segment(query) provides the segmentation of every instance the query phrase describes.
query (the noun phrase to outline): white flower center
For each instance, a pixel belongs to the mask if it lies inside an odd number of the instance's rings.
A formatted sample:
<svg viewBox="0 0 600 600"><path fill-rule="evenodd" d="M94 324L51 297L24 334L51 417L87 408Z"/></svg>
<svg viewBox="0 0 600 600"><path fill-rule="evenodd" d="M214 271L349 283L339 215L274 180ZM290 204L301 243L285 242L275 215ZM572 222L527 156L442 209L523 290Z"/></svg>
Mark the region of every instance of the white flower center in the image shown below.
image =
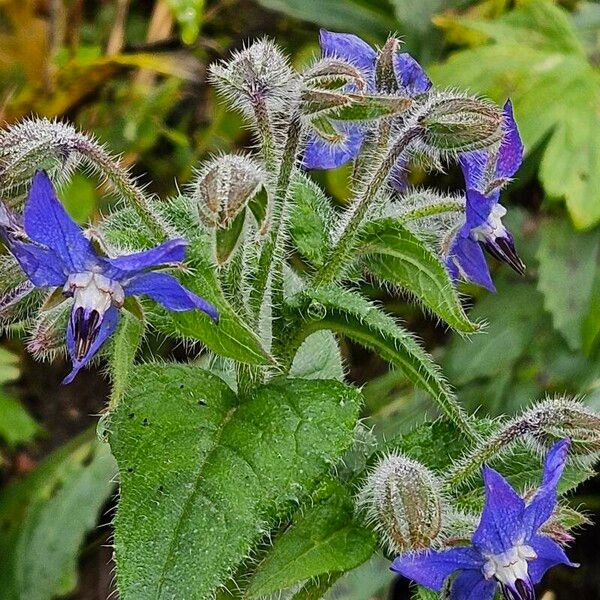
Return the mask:
<svg viewBox="0 0 600 600"><path fill-rule="evenodd" d="M122 308L125 299L123 289L119 283L110 279L99 273L87 272L83 272L70 275L64 287L64 293L74 296L74 310L80 307L89 310L95 310L102 316L113 303L117 308Z"/></svg>
<svg viewBox="0 0 600 600"><path fill-rule="evenodd" d="M529 580L528 567L527 562L538 557L536 553L530 546L522 543L518 543L505 552L500 554L492 555L487 556L487 560L482 569L484 575L487 580L494 578L502 584L507 586L511 589L515 587L517 581L520 580L525 582Z"/></svg>
<svg viewBox="0 0 600 600"><path fill-rule="evenodd" d="M503 216L505 216L507 211L502 205L496 204L493 208L486 222L479 226L471 230L471 235L474 240L480 242L484 242L488 240L506 236L506 230L501 220Z"/></svg>

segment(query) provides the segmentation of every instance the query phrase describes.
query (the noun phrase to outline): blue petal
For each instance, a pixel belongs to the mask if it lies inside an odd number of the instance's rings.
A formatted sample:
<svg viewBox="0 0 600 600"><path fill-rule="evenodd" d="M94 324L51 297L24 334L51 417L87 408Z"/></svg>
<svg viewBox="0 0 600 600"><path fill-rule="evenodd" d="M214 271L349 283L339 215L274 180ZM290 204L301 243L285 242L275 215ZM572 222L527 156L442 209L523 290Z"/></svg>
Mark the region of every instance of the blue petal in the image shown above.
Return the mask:
<svg viewBox="0 0 600 600"><path fill-rule="evenodd" d="M51 250L32 244L11 240L7 242L9 249L31 282L37 287L48 287L63 286L68 278L64 271L64 265Z"/></svg>
<svg viewBox="0 0 600 600"><path fill-rule="evenodd" d="M406 94L411 97L427 92L432 87L432 82L423 70L419 63L408 53L395 54L393 61L394 72L399 85Z"/></svg>
<svg viewBox="0 0 600 600"><path fill-rule="evenodd" d="M500 554L511 548L522 536L522 518L525 505L523 500L503 477L496 471L486 466L483 470L483 477L485 489L485 504L479 525L472 539L473 544L483 553L492 554Z"/></svg>
<svg viewBox="0 0 600 600"><path fill-rule="evenodd" d="M450 594L450 600L493 600L497 586L497 582L493 579L486 581L480 568L477 570L466 570L460 574L453 582Z"/></svg>
<svg viewBox="0 0 600 600"><path fill-rule="evenodd" d="M468 189L479 189L481 185L486 167L489 157L488 153L480 150L463 153L459 156L459 162L465 181L465 187Z"/></svg>
<svg viewBox="0 0 600 600"><path fill-rule="evenodd" d="M27 234L32 240L49 247L70 272L79 272L87 270L97 263L96 256L89 241L85 238L81 229L71 218L57 198L50 180L44 171L38 171L34 177L24 209L24 227Z"/></svg>
<svg viewBox="0 0 600 600"><path fill-rule="evenodd" d="M436 591L440 591L446 579L454 572L461 569L480 569L485 561L481 554L471 547L461 547L443 551L426 551L401 555L394 560L390 568L404 576L423 586Z"/></svg>
<svg viewBox="0 0 600 600"><path fill-rule="evenodd" d="M120 280L137 274L147 269L164 265L170 263L174 263L183 261L188 243L182 239L174 239L166 242L154 248L136 253L109 259L104 259L105 267L103 274L110 278Z"/></svg>
<svg viewBox="0 0 600 600"><path fill-rule="evenodd" d="M495 205L497 205L499 200L499 192L495 191L486 196L475 189L469 188L466 192L466 222L469 230L473 229L482 225L487 221Z"/></svg>
<svg viewBox="0 0 600 600"><path fill-rule="evenodd" d="M345 135L345 139L339 144L330 144L318 135L314 134L310 137L304 151L303 166L306 169L330 169L339 167L353 159L358 155L364 139L364 134L361 128L357 126L347 126L344 131Z"/></svg>
<svg viewBox="0 0 600 600"><path fill-rule="evenodd" d="M578 565L570 561L561 547L556 542L545 536L538 535L530 539L527 544L537 553L537 558L528 563L528 569L529 575L533 583L538 583L546 572L548 570L554 566L560 564L573 567L577 567Z"/></svg>
<svg viewBox="0 0 600 600"><path fill-rule="evenodd" d="M499 178L509 178L513 176L519 168L523 160L524 148L516 123L514 119L512 103L508 99L504 106L504 136L498 152L496 167L496 176Z"/></svg>
<svg viewBox="0 0 600 600"><path fill-rule="evenodd" d="M169 310L178 312L198 309L204 312L218 323L219 317L217 309L207 301L188 290L174 277L166 273L148 272L141 274L131 281L125 288L126 295L146 295Z"/></svg>
<svg viewBox="0 0 600 600"><path fill-rule="evenodd" d="M377 54L371 46L356 35L336 33L321 28L320 33L320 44L323 56L340 58L346 60L360 69L364 74L367 80L368 88L373 90L375 83L375 66L377 58Z"/></svg>
<svg viewBox="0 0 600 600"><path fill-rule="evenodd" d="M470 238L459 234L452 243L446 262L447 267L452 277L456 280L459 276L463 276L469 281L481 286L493 292L495 289L483 251L479 244Z"/></svg>
<svg viewBox="0 0 600 600"><path fill-rule="evenodd" d="M103 319L97 334L88 351L83 358L78 359L76 353L73 326L73 319L70 319L67 327L67 348L72 360L73 366L72 370L64 379L62 383L67 384L71 383L79 371L89 362L104 343L115 331L119 320L119 312L116 307L112 306L103 314Z"/></svg>
<svg viewBox="0 0 600 600"><path fill-rule="evenodd" d="M570 440L565 439L556 443L549 451L545 460L542 482L537 492L525 510L524 517L524 524L528 536L533 536L541 526L550 518L557 504L557 486L566 465L567 457L570 444Z"/></svg>

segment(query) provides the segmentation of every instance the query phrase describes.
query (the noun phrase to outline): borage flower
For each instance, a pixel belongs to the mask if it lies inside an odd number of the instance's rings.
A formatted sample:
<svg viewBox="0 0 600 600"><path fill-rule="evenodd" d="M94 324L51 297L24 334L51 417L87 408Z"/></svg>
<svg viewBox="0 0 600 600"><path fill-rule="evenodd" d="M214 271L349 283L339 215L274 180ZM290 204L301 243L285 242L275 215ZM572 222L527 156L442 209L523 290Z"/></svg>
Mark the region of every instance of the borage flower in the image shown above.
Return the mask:
<svg viewBox="0 0 600 600"><path fill-rule="evenodd" d="M365 138L365 129L359 124L334 122L334 126L339 132L339 140L332 144L314 133L309 140L304 151L303 166L308 169L329 169L338 167L355 158L359 153ZM367 91L372 92L376 91L376 72L377 54L372 47L356 35L335 33L322 29L320 33L320 45L323 57L332 57L345 60L360 69L364 75ZM416 60L407 53L399 53L394 56L393 65L399 89L399 93L411 97L427 92L431 86L431 82ZM350 84L347 89L354 89Z"/></svg>
<svg viewBox="0 0 600 600"><path fill-rule="evenodd" d="M44 288L61 287L65 297L72 297L74 301L66 332L67 347L74 367L63 383L70 383L82 367L87 364L117 327L120 310L128 296L145 295L172 311L202 310L217 322L218 314L214 306L185 288L170 274L150 270L159 267L183 261L187 243L181 239L170 240L150 250L112 258L99 256L80 228L69 216L56 196L51 182L46 174L40 170L34 177L24 210L23 224L4 207L0 212L0 231L8 248L34 286Z"/></svg>
<svg viewBox="0 0 600 600"><path fill-rule="evenodd" d="M498 472L488 467L483 470L485 489L485 504L479 525L472 538L472 545L440 551L428 551L402 555L393 562L391 569L425 587L440 592L447 578L457 571L461 571L451 584L450 600L492 600L499 585L505 600L535 600L534 584L538 583L548 569L559 564L573 566L560 546L546 535L540 534L539 529L552 515L557 503L557 485L565 466L570 440L561 440L551 448L546 457L541 485L528 505Z"/></svg>
<svg viewBox="0 0 600 600"><path fill-rule="evenodd" d="M501 219L506 213L506 209L499 203L501 190L520 167L523 157L523 146L513 114L512 104L508 100L504 107L504 136L498 152L493 154L486 151L475 151L462 154L459 159L466 183L466 220L450 244L446 259L447 268L454 279L463 278L493 291L495 290L482 247L497 259L508 264L521 275L525 272L525 265L516 252L512 235L502 223Z"/></svg>

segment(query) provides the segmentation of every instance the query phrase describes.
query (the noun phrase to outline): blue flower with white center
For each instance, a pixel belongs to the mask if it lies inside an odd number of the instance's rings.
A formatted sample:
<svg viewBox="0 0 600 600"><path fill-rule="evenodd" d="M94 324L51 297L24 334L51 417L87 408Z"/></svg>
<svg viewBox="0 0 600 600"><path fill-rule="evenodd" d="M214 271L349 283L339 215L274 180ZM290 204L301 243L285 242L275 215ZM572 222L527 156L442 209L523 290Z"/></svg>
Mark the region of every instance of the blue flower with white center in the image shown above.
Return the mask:
<svg viewBox="0 0 600 600"><path fill-rule="evenodd" d="M86 365L116 328L119 320L119 312L128 296L145 295L172 311L201 310L218 322L218 313L214 306L185 288L172 275L151 270L184 260L187 241L180 239L171 240L149 250L113 258L99 256L80 228L69 216L56 196L51 182L46 173L39 171L34 177L24 210L22 222L4 206L0 205L0 233L7 247L34 286L45 288L60 287L65 295L74 299L66 334L67 347L74 367L63 383L70 383L82 367Z"/></svg>
<svg viewBox="0 0 600 600"><path fill-rule="evenodd" d="M339 167L357 156L364 141L366 131L358 124L337 122L334 124L340 135L340 141L332 144L314 133L309 140L304 153L303 166L308 169L327 169ZM370 92L376 91L375 73L376 69L377 55L374 49L356 35L335 33L322 29L320 33L320 44L323 57L333 57L348 61L362 71L366 82L366 90ZM411 97L427 92L431 86L431 82L416 60L406 53L395 55L393 62L394 70L400 91ZM348 90L354 90L353 86L349 85Z"/></svg>
<svg viewBox="0 0 600 600"><path fill-rule="evenodd" d="M514 117L511 101L507 101L504 107L504 136L498 151L495 155L485 151L474 151L462 154L459 159L466 183L466 220L450 244L445 263L450 273L455 280L462 278L494 291L495 289L482 248L486 249L496 259L508 264L520 274L524 273L526 267L516 252L512 235L501 221L507 210L499 203L501 189L517 171L523 160L523 146Z"/></svg>
<svg viewBox="0 0 600 600"><path fill-rule="evenodd" d="M398 556L392 564L391 569L429 589L440 592L449 575L460 571L451 584L450 600L492 600L498 587L506 600L535 600L534 584L540 581L547 570L558 564L577 566L571 563L560 546L550 538L540 533L539 529L552 515L557 503L557 485L565 467L570 440L566 439L555 443L546 456L541 485L530 502L526 503L499 473L486 466L483 471L485 490L485 504L479 525L472 538L471 546L457 547L442 551L426 551Z"/></svg>

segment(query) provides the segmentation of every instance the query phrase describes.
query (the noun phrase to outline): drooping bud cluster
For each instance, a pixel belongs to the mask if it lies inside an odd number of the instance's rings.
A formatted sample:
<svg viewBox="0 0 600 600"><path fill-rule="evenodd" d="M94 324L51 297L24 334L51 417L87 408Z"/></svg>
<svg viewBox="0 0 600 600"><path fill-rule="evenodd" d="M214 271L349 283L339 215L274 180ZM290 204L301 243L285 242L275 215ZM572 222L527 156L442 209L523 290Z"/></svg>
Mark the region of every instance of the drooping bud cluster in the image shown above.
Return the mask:
<svg viewBox="0 0 600 600"><path fill-rule="evenodd" d="M79 163L82 157L77 147L77 141L80 135L74 127L69 124L45 119L27 119L0 131L0 189L7 190L20 187L31 180L34 173L39 169L43 169L50 173L54 179L65 179L72 173Z"/></svg>
<svg viewBox="0 0 600 600"><path fill-rule="evenodd" d="M502 127L503 119L501 110L494 103L453 92L437 92L428 96L427 101L417 108L411 118L415 125L424 128L420 142L425 153L434 157L455 156L459 153L485 148L490 148L501 141L503 132Z"/></svg>
<svg viewBox="0 0 600 600"><path fill-rule="evenodd" d="M392 454L382 458L367 478L357 498L357 504L363 510L368 521L380 534L384 544L390 552L396 553L427 548L441 535L444 519L444 505L441 493L441 486L436 476L422 464L401 454Z"/></svg>
<svg viewBox="0 0 600 600"><path fill-rule="evenodd" d="M559 397L548 399L534 406L523 413L518 420L533 440L543 448L548 448L556 439L567 438L571 440L571 454L582 456L596 455L600 450L600 415L576 399Z"/></svg>
<svg viewBox="0 0 600 600"><path fill-rule="evenodd" d="M226 228L257 194L265 184L265 174L259 165L249 157L238 155L224 155L207 162L199 171L196 181L191 190L191 197L200 219L208 228Z"/></svg>
<svg viewBox="0 0 600 600"><path fill-rule="evenodd" d="M288 60L277 46L267 39L256 42L233 55L228 61L210 66L210 77L214 85L233 107L250 116L254 116L257 110L266 110L270 112L277 112L284 108L289 109L289 103L295 99L300 85L300 78L290 66Z"/></svg>

